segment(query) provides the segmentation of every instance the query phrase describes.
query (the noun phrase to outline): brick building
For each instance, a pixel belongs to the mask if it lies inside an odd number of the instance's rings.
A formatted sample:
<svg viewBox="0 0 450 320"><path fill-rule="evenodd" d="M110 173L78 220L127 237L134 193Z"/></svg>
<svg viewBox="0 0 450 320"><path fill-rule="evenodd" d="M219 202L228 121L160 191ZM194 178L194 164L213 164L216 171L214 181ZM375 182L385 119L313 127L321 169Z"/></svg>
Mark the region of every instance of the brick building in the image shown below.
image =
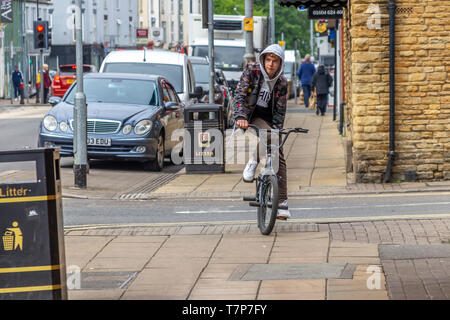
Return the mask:
<svg viewBox="0 0 450 320"><path fill-rule="evenodd" d="M340 29L343 58L341 64L343 76L340 85L346 105L345 111L348 169L353 175L355 182L376 182L401 180L410 177L420 180L450 179L450 0L351 0L347 1L313 0L279 0L280 3L299 5L345 5L344 14ZM394 36L393 57L390 57L390 41ZM394 23L394 29L390 28L391 17ZM389 170L389 153L391 157L391 170ZM394 78L389 75L392 67ZM395 90L390 89L392 83Z"/></svg>

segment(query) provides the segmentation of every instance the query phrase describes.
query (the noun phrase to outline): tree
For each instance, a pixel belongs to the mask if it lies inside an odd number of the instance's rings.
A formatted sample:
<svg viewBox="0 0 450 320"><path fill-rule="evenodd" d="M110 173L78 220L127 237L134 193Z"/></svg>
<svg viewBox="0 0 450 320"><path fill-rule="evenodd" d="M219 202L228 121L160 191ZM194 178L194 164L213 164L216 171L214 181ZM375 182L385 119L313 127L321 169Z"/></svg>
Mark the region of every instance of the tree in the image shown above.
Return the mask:
<svg viewBox="0 0 450 320"><path fill-rule="evenodd" d="M294 47L294 41L298 39L298 49L302 57L307 53L310 53L310 24L307 16L307 12L301 12L292 6L288 7L281 7L275 0L275 35L276 41L281 40L281 34L283 32L287 50L292 50ZM238 13L241 15L245 15L245 0L223 0L219 1L215 1L214 8L214 14L235 15ZM269 1L265 0L254 0L254 16L269 16Z"/></svg>

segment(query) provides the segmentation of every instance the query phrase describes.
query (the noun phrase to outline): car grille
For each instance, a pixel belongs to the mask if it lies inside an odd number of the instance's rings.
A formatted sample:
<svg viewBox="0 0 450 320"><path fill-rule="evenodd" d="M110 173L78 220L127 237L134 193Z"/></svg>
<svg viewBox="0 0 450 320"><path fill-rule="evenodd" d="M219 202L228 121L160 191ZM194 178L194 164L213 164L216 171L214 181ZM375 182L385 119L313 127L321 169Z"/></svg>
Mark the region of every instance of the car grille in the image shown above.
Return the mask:
<svg viewBox="0 0 450 320"><path fill-rule="evenodd" d="M117 133L119 130L121 123L120 121L111 120L93 119L88 119L87 122L87 133L106 134L110 134ZM74 119L70 120L70 125L73 132L73 123Z"/></svg>
<svg viewBox="0 0 450 320"><path fill-rule="evenodd" d="M133 146L122 146L118 145L118 146L114 145L114 146L107 147L99 146L87 146L87 149L88 153L91 152L109 152L113 153L118 152L130 152L133 150ZM56 146L61 148L61 151L70 152L68 153L73 153L73 144L66 143L62 144L57 142Z"/></svg>

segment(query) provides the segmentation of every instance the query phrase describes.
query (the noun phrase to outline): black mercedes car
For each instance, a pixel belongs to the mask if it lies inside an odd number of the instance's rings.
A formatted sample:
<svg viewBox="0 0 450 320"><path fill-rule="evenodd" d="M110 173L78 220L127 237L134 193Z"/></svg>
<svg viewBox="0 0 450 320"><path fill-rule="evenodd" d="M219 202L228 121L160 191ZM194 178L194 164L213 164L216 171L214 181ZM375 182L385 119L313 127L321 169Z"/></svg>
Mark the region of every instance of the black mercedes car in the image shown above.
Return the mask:
<svg viewBox="0 0 450 320"><path fill-rule="evenodd" d="M184 120L183 115L184 107L172 85L164 77L152 75L100 73L84 75L84 91L86 96L87 110L87 159L114 159L133 160L145 162L148 169L159 171L164 167L164 156L169 156L172 150L179 142L170 140L173 131L184 128ZM49 100L54 106L45 116L41 122L38 146L43 147L61 147L60 156L73 156L73 136L75 124L73 115L75 94L78 89L75 82L62 99L54 96Z"/></svg>

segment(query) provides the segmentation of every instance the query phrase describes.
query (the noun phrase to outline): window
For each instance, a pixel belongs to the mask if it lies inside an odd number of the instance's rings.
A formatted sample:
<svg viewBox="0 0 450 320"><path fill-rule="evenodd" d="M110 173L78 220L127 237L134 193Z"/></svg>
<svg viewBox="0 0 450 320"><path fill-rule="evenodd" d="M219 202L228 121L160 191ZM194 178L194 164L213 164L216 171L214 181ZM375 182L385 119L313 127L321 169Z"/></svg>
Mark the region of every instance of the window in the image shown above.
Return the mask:
<svg viewBox="0 0 450 320"><path fill-rule="evenodd" d="M140 73L147 74L160 75L167 79L174 87L177 93L183 93L183 67L180 65L174 65L157 63L134 63L118 62L116 63L106 63L104 68L104 72L107 73L115 72L120 73Z"/></svg>
<svg viewBox="0 0 450 320"><path fill-rule="evenodd" d="M170 29L171 33L171 42L173 43L175 40L174 32L175 30L174 23L175 22L171 21L171 31Z"/></svg>

